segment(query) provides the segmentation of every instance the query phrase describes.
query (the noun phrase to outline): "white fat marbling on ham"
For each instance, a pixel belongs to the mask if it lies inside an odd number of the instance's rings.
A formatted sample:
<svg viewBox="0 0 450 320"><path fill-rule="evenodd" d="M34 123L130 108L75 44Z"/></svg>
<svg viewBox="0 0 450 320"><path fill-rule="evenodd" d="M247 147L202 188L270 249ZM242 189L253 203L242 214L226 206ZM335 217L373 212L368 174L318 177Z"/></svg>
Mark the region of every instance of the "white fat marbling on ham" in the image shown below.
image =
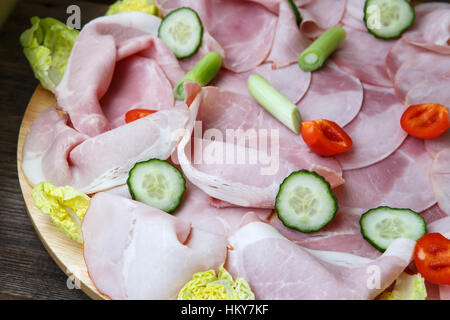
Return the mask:
<svg viewBox="0 0 450 320"><path fill-rule="evenodd" d="M190 7L197 11L204 25L211 36L218 42L225 52L225 58L224 63L227 68L236 72L241 72L250 70L262 63L267 57L270 52L274 38L278 19L277 14L270 10L277 10L277 5L274 1L262 0L213 0L209 1L205 0L161 0L156 1L166 14L172 10L181 7Z"/></svg>
<svg viewBox="0 0 450 320"><path fill-rule="evenodd" d="M191 117L189 126L179 146L177 155L184 173L190 181L212 197L237 205L250 207L273 208L275 198L279 185L286 176L294 170L305 169L316 171L327 179L333 187L342 183L340 165L333 159L320 157L310 152L302 143L300 137L281 124L261 107L253 99L242 95L212 87L202 88L190 106ZM195 119L202 121L201 136L195 136L191 139ZM231 132L226 130L241 130L243 140L237 141L235 135L238 131ZM201 160L191 150L200 151ZM208 133L210 137L202 135ZM271 164L269 160L274 160Z"/></svg>
<svg viewBox="0 0 450 320"><path fill-rule="evenodd" d="M383 205L400 208L409 208L417 212L422 211L436 204L429 175L431 167L432 160L425 149L423 141L409 136L400 147L395 152L385 159L373 165L359 169L344 171L345 184L335 189L334 193L338 200L340 208L346 212L352 212L361 214L369 209Z"/></svg>
<svg viewBox="0 0 450 320"><path fill-rule="evenodd" d="M299 109L303 120L325 119L336 122L342 127L346 125L356 117L361 108L363 100L363 88L359 79L343 71L335 65L332 61L328 61L322 68L312 73L310 86L304 97L297 103Z"/></svg>
<svg viewBox="0 0 450 320"><path fill-rule="evenodd" d="M335 52L332 59L339 67L360 79L364 83L385 87L392 87L393 85L386 71L386 56L396 41L388 40L381 40L368 33L344 26L347 34L346 38L340 46Z"/></svg>
<svg viewBox="0 0 450 320"><path fill-rule="evenodd" d="M399 102L392 88L385 88L367 85L363 85L364 89L364 95L363 106L355 119L345 127L345 130L353 140L353 145L351 149L346 152L336 156L344 170L356 169L368 166L384 159L394 152L402 143L408 134L399 125L401 117L405 109L404 105Z"/></svg>
<svg viewBox="0 0 450 320"><path fill-rule="evenodd" d="M414 45L443 54L450 54L450 3L430 3L428 4L422 4L415 7L416 18L412 27L405 32L403 36L408 42Z"/></svg>
<svg viewBox="0 0 450 320"><path fill-rule="evenodd" d="M446 214L450 215L450 148L448 148L443 150L437 154L433 161L431 172L431 176L433 188L439 206Z"/></svg>
<svg viewBox="0 0 450 320"><path fill-rule="evenodd" d="M279 231L283 236L301 246L305 248L317 250L324 250L342 252L348 253L372 259L377 258L381 253L362 237L361 231L359 223L360 215L348 213L340 211L336 215L334 219L324 228L318 232L308 233L303 233L285 226L283 224L276 214L272 215L269 223Z"/></svg>
<svg viewBox="0 0 450 320"><path fill-rule="evenodd" d="M56 89L57 104L68 113L75 129L90 136L95 136L111 129L118 122L111 123L103 111L100 99L106 95L104 103L106 108L111 109L111 105L115 106L112 100L117 97L122 101L135 105L139 104L156 103L156 107L167 108L173 106L173 99L168 98L169 83L174 86L184 73L172 52L155 36L161 19L154 16L137 12L130 12L122 14L97 18L86 25L80 33L72 51L64 77ZM127 82L136 84L131 91L124 87L118 92L109 92L110 84L114 90L120 84L120 78L126 78ZM149 87L161 93L159 98L144 96L144 87ZM112 121L118 121L114 110L109 110L108 115L113 117ZM132 105L120 106L120 110L128 110ZM119 65L119 69L115 73L117 62L128 59ZM136 68L141 68L142 75L136 74ZM138 84L141 79L146 81ZM142 58L133 58L135 55Z"/></svg>
<svg viewBox="0 0 450 320"><path fill-rule="evenodd" d="M296 1L302 18L302 21L300 26L301 32L311 38L316 38L327 29L336 26L341 20L343 18L346 7L346 0L340 0L304 1Z"/></svg>
<svg viewBox="0 0 450 320"><path fill-rule="evenodd" d="M267 61L273 62L273 67L278 68L283 67L296 62L299 55L310 43L305 36L301 33L293 11L288 1L280 1L279 15L276 32L273 45Z"/></svg>
<svg viewBox="0 0 450 320"><path fill-rule="evenodd" d="M408 239L397 239L382 256L374 260L342 252L312 250L303 248L285 238L270 225L260 222L249 222L228 239L232 248L228 252L227 269L235 276L243 276L249 283L257 299L372 299L389 286L410 263L415 242ZM379 286L369 286L370 269L378 269L380 277Z"/></svg>
<svg viewBox="0 0 450 320"><path fill-rule="evenodd" d="M272 86L278 90L292 102L297 103L305 94L307 92L310 85L311 77L311 73L302 71L295 63L282 68L274 69L273 70L270 63L265 63L248 72L238 73L222 69L210 85L215 86L223 90L232 91L241 94L246 95L250 97L247 86L248 77L253 73L257 73L264 77Z"/></svg>
<svg viewBox="0 0 450 320"><path fill-rule="evenodd" d="M68 118L64 115L60 117L54 107L49 108L38 116L25 140L22 167L26 176L33 185L48 179L55 185L70 185L86 193L92 193L114 187L125 183L129 171L135 163L153 158L167 159L171 155L184 132L185 126L188 120L188 112L183 105L173 108L164 110L96 136L90 137L79 133L67 124Z"/></svg>
<svg viewBox="0 0 450 320"><path fill-rule="evenodd" d="M226 239L222 236L198 229L183 221L171 215L140 203L118 196L106 193L99 193L92 198L87 212L83 221L82 228L84 243L84 257L90 277L99 291L113 299L176 299L179 291L187 282L191 280L194 273L212 269L216 270L224 263L226 256Z"/></svg>
<svg viewBox="0 0 450 320"><path fill-rule="evenodd" d="M429 51L430 52L418 53L408 58L401 66L396 73L394 81L396 93L399 98L404 101L409 91L416 85L425 80L433 79L445 76L450 76L450 60L448 56L443 55Z"/></svg>

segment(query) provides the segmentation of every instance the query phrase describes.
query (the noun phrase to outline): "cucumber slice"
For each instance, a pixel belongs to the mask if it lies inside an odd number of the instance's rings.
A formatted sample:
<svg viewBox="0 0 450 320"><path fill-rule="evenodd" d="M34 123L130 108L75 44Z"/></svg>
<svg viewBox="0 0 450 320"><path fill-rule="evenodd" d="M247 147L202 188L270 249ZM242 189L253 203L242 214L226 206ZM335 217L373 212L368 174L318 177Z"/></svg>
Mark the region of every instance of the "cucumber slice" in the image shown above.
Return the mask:
<svg viewBox="0 0 450 320"><path fill-rule="evenodd" d="M376 37L382 39L392 39L400 37L403 32L413 24L415 17L415 12L413 6L406 0L366 0L364 8L364 20L367 30Z"/></svg>
<svg viewBox="0 0 450 320"><path fill-rule="evenodd" d="M196 53L201 46L203 34L203 28L202 23L197 13L190 8L183 7L170 12L162 21L158 30L158 36L171 50L178 59L184 59L190 57Z"/></svg>
<svg viewBox="0 0 450 320"><path fill-rule="evenodd" d="M385 206L382 206L369 210L361 216L360 221L361 232L364 238L376 248L381 251L385 251L392 242L398 238L408 238L416 241L421 237L426 234L426 224L423 218L415 212L409 209L404 209L392 208Z"/></svg>
<svg viewBox="0 0 450 320"><path fill-rule="evenodd" d="M336 199L333 194L329 183L322 177L316 173L305 170L301 170L292 173L286 178L280 186L276 199L275 208L279 218L285 226L306 233L318 231L327 225L334 218L338 208Z"/></svg>
<svg viewBox="0 0 450 320"><path fill-rule="evenodd" d="M179 205L186 188L186 183L180 171L166 160L152 159L148 161L136 163L134 167L130 170L127 182L128 187L133 199L141 202L153 207L169 213L173 212Z"/></svg>

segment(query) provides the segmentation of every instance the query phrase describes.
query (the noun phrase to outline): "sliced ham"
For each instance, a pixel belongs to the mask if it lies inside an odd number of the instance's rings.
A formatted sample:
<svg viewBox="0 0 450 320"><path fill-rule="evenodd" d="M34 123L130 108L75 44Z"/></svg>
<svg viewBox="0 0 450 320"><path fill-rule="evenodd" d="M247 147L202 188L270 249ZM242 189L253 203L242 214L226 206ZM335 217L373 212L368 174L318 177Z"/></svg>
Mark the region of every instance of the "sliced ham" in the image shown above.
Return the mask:
<svg viewBox="0 0 450 320"><path fill-rule="evenodd" d="M443 150L437 154L433 161L431 172L431 176L433 187L434 192L439 206L446 214L450 215L450 148L448 148Z"/></svg>
<svg viewBox="0 0 450 320"><path fill-rule="evenodd" d="M300 53L309 45L310 41L301 33L293 11L288 2L289 1L280 1L279 10L279 15L276 32L273 45L269 56L266 60L272 62L274 67L277 68L283 67L296 62Z"/></svg>
<svg viewBox="0 0 450 320"><path fill-rule="evenodd" d="M81 32L73 48L63 79L56 89L57 104L68 113L75 129L90 136L96 136L114 127L103 111L100 99L106 95L104 103L106 108L111 109L116 104L115 99L131 104L119 107L122 112L137 104L157 103L156 107L166 108L173 106L173 99L168 98L169 82L173 87L183 75L183 71L174 55L156 35L160 19L154 16L138 12L130 12L117 15L97 18L86 25ZM161 98L145 96L145 87L161 92ZM116 111L109 109L108 114L114 122L117 118ZM129 85L136 84L130 91L128 86L122 86L121 79L125 79ZM127 58L124 62L116 68L117 63ZM144 58L138 59L130 58L137 55ZM138 84L142 77L145 83ZM139 69L142 73L137 73L135 69ZM116 92L118 85L121 89Z"/></svg>
<svg viewBox="0 0 450 320"><path fill-rule="evenodd" d="M238 73L222 69L211 85L218 87L223 90L231 91L245 95L250 96L247 87L247 78L253 73L257 73L264 77L268 82L294 103L297 103L306 93L310 85L311 77L311 73L303 71L295 64L273 70L270 63L265 63L248 72Z"/></svg>
<svg viewBox="0 0 450 320"><path fill-rule="evenodd" d="M450 94L449 90L447 90L450 86L450 74L441 77L431 78L424 80L420 82L409 90L406 97L406 105L413 105L427 103L436 103L441 104L445 106L450 106Z"/></svg>
<svg viewBox="0 0 450 320"><path fill-rule="evenodd" d="M368 33L344 26L347 33L346 38L333 55L334 62L342 69L358 78L364 83L385 87L392 87L393 85L386 71L386 57L395 42L390 40L381 40Z"/></svg>
<svg viewBox="0 0 450 320"><path fill-rule="evenodd" d="M349 134L353 141L353 145L351 149L346 152L336 156L344 170L356 169L368 166L384 159L394 152L402 143L408 134L400 126L400 119L405 109L404 105L399 102L392 88L385 88L367 85L363 85L364 89L364 95L363 106L355 119L345 127L345 131Z"/></svg>
<svg viewBox="0 0 450 320"><path fill-rule="evenodd" d="M347 0L346 8L343 19L341 21L343 25L357 29L361 31L367 31L363 18L364 18L364 8L365 0Z"/></svg>
<svg viewBox="0 0 450 320"><path fill-rule="evenodd" d="M448 56L430 52L423 53L419 53L412 56L403 63L396 73L394 81L397 95L404 102L409 91L416 85L425 80L433 79L445 76L450 76L450 60Z"/></svg>
<svg viewBox="0 0 450 320"><path fill-rule="evenodd" d="M302 21L300 26L301 32L311 38L316 38L327 29L336 26L341 20L343 18L346 7L346 0L328 0L316 1L297 1L297 5L299 6L299 10L302 17Z"/></svg>
<svg viewBox="0 0 450 320"><path fill-rule="evenodd" d="M218 42L225 52L225 62L226 67L235 72L241 72L250 70L262 63L267 57L270 52L274 38L278 19L277 14L278 5L274 1L260 0L246 0L242 1L234 0L215 0L211 1L203 0L157 0L159 6L166 14L172 10L181 7L190 7L197 11L204 25L211 36Z"/></svg>
<svg viewBox="0 0 450 320"><path fill-rule="evenodd" d="M447 130L445 133L438 137L433 139L425 140L425 146L430 155L434 158L435 158L437 154L445 149L446 149L450 148L450 130Z"/></svg>
<svg viewBox="0 0 450 320"><path fill-rule="evenodd" d="M433 3L431 4L424 4L416 6L415 9L416 18L412 27L404 33L403 37L410 43L417 46L443 54L450 54L450 3Z"/></svg>
<svg viewBox="0 0 450 320"><path fill-rule="evenodd" d="M93 282L99 291L113 299L176 299L179 291L187 282L191 280L194 273L213 269L218 270L220 265L224 263L226 256L226 241L224 237L194 227L178 218L138 202L106 193L99 193L92 198L89 207L82 224L82 228L84 243L84 257L89 274Z"/></svg>
<svg viewBox="0 0 450 320"><path fill-rule="evenodd" d="M359 223L360 215L347 213L341 211L336 214L334 219L324 228L318 232L310 233L303 233L285 226L283 224L276 214L272 215L269 223L274 227L286 238L305 248L317 250L324 250L348 253L368 258L374 259L380 256L380 252L367 242L362 236Z"/></svg>
<svg viewBox="0 0 450 320"><path fill-rule="evenodd" d="M373 165L359 169L344 171L345 184L335 189L334 194L338 199L340 208L347 212L362 213L370 209L383 205L400 208L409 208L417 212L420 212L429 208L436 203L429 175L431 167L432 160L425 149L423 141L412 137L408 137L401 146L392 154L387 158Z"/></svg>
<svg viewBox="0 0 450 320"><path fill-rule="evenodd" d="M29 181L34 185L47 179L57 186L70 185L86 193L92 193L108 189L125 183L129 172L135 163L153 158L167 159L174 150L184 131L185 126L188 120L188 111L182 105L170 109L162 110L149 116L93 137L89 137L80 133L68 125L68 117L64 113L61 117L54 106L39 114L25 140L23 151L23 159L22 168Z"/></svg>
<svg viewBox="0 0 450 320"><path fill-rule="evenodd" d="M328 61L322 68L312 73L312 75L310 87L305 95L297 105L304 121L319 119L325 119L336 122L342 127L346 125L356 117L361 108L363 100L363 87L358 79L343 71L335 65L332 61Z"/></svg>
<svg viewBox="0 0 450 320"><path fill-rule="evenodd" d="M437 204L426 210L421 212L420 214L424 219L427 224L429 224L440 219L448 216L446 213L441 210Z"/></svg>
<svg viewBox="0 0 450 320"><path fill-rule="evenodd" d="M313 170L324 176L333 187L343 183L339 164L333 159L319 157L311 152L301 143L300 138L285 127L269 114L252 99L243 95L210 87L202 89L190 106L191 120L185 135L179 145L177 155L184 173L190 181L212 197L237 205L250 207L273 208L279 185L285 177L295 170L304 169ZM194 129L196 119L201 122L202 128ZM235 138L240 133L241 140Z"/></svg>
<svg viewBox="0 0 450 320"><path fill-rule="evenodd" d="M374 260L346 253L338 252L306 249L286 239L271 226L261 222L249 222L228 239L232 249L228 252L227 268L234 275L241 275L248 281L257 299L373 299L393 282L410 263L415 243L408 239L396 239L382 256ZM377 281L373 282L372 276L375 272Z"/></svg>

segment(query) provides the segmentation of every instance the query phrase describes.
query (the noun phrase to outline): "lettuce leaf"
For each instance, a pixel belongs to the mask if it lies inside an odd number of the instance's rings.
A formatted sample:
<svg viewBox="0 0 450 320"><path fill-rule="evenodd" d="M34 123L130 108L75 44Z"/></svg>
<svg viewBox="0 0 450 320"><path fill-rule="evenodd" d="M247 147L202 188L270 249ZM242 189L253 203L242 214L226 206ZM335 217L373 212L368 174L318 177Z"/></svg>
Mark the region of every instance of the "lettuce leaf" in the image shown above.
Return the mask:
<svg viewBox="0 0 450 320"><path fill-rule="evenodd" d="M70 28L63 23L53 18L46 18L32 17L31 22L32 26L21 34L20 38L20 42L23 48L26 57L36 77L44 88L53 92L63 77L68 60L73 46L79 33L77 30Z"/></svg>
<svg viewBox="0 0 450 320"><path fill-rule="evenodd" d="M394 289L390 292L385 292L381 294L378 298L380 300L425 300L427 296L427 293L425 284L425 280L420 274L410 275L404 272L403 272L395 282Z"/></svg>
<svg viewBox="0 0 450 320"><path fill-rule="evenodd" d="M137 11L142 12L160 17L162 16L158 8L155 4L153 0L118 0L110 6L108 10L105 15L110 15L119 13L124 12L133 11Z"/></svg>

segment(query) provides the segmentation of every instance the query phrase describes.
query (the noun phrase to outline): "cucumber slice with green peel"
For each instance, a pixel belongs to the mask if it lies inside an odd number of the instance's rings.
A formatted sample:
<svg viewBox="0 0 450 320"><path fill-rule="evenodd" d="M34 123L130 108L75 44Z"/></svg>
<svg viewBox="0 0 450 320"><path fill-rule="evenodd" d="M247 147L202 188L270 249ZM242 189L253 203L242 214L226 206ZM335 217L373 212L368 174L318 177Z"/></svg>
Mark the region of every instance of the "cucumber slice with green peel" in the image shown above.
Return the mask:
<svg viewBox="0 0 450 320"><path fill-rule="evenodd" d="M376 248L383 252L386 250L393 241L399 238L408 238L416 241L421 237L426 234L426 224L423 218L417 213L409 209L404 209L392 208L385 206L381 206L365 212L361 217L360 222L361 232L364 238Z"/></svg>
<svg viewBox="0 0 450 320"><path fill-rule="evenodd" d="M285 226L306 233L318 231L320 230L333 220L338 209L337 200L333 194L329 183L321 176L316 173L305 170L301 170L292 173L286 178L281 185L276 198L275 207L278 216Z"/></svg>
<svg viewBox="0 0 450 320"><path fill-rule="evenodd" d="M382 39L394 39L400 37L403 32L413 24L415 17L415 12L413 6L406 0L366 0L364 8L364 20L367 30L376 37Z"/></svg>
<svg viewBox="0 0 450 320"><path fill-rule="evenodd" d="M203 28L202 23L197 13L192 8L183 7L170 12L161 22L158 31L158 36L171 50L178 59L184 59L190 57L196 53L201 46L203 34Z"/></svg>
<svg viewBox="0 0 450 320"><path fill-rule="evenodd" d="M186 188L186 182L181 172L166 160L152 159L147 161L136 163L134 167L130 170L127 182L130 193L133 199L141 202L153 207L169 213L173 212L179 205Z"/></svg>

